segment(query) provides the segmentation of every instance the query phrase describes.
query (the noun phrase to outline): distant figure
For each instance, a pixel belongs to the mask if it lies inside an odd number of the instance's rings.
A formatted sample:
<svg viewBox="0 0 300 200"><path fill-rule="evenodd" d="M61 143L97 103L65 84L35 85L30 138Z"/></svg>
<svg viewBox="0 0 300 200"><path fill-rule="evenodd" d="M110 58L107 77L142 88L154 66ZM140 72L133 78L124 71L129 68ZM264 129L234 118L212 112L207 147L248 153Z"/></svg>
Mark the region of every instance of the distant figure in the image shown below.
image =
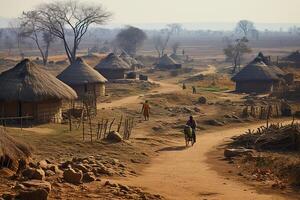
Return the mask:
<svg viewBox="0 0 300 200"><path fill-rule="evenodd" d="M189 120L187 121L186 125L191 127L192 129L192 133L194 141L195 143L196 141L196 132L197 124L195 120L194 121L193 116L190 116Z"/></svg>
<svg viewBox="0 0 300 200"><path fill-rule="evenodd" d="M185 83L183 83L182 88L184 91L186 88L186 87Z"/></svg>
<svg viewBox="0 0 300 200"><path fill-rule="evenodd" d="M198 93L196 91L196 87L194 86L192 86L192 93L194 94Z"/></svg>
<svg viewBox="0 0 300 200"><path fill-rule="evenodd" d="M150 108L150 107L147 100L146 99L145 103L143 103L141 114L142 113L146 122L147 121L149 120Z"/></svg>
<svg viewBox="0 0 300 200"><path fill-rule="evenodd" d="M182 51L182 55L185 55L185 50L183 49Z"/></svg>

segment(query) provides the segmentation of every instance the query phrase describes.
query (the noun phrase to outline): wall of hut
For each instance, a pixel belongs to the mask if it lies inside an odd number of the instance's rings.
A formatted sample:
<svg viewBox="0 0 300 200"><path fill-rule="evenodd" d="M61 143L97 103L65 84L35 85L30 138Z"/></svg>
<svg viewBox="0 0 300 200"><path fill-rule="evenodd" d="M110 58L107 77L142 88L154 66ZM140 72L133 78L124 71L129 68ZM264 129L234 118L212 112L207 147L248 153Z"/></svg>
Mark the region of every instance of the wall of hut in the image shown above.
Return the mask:
<svg viewBox="0 0 300 200"><path fill-rule="evenodd" d="M237 92L248 93L266 93L273 92L273 91L278 89L280 84L275 82L269 81L246 81L248 82L243 81L239 81L237 82L236 83L236 90Z"/></svg>
<svg viewBox="0 0 300 200"><path fill-rule="evenodd" d="M158 64L157 67L158 68L162 70L177 69L181 69L182 65L181 64L167 65L162 65Z"/></svg>
<svg viewBox="0 0 300 200"><path fill-rule="evenodd" d="M44 100L46 101L34 102L19 102L15 101L11 102L0 102L1 114L0 112L1 118L16 118L16 119L20 117L32 117L33 122L42 123L46 123L50 122L57 123L61 123L62 119L62 104L61 100Z"/></svg>
<svg viewBox="0 0 300 200"><path fill-rule="evenodd" d="M97 98L105 96L105 84L103 83L88 83L90 84L78 85L70 85L75 91L80 99L80 97L84 97L86 94L90 94L95 95L96 99Z"/></svg>
<svg viewBox="0 0 300 200"><path fill-rule="evenodd" d="M126 70L122 69L97 69L103 76L109 80L118 79L123 79L125 78L125 74Z"/></svg>

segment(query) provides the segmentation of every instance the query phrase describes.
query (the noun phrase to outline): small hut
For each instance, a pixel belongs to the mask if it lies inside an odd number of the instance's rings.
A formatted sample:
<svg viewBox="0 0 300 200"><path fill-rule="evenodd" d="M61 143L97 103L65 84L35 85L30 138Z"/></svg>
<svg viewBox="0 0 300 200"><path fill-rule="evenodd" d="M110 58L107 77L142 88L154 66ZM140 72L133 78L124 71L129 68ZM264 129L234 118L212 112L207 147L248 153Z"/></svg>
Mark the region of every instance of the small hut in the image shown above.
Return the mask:
<svg viewBox="0 0 300 200"><path fill-rule="evenodd" d="M99 72L95 70L80 58L77 58L75 62L69 66L62 72L56 77L75 90L79 98L82 98L89 94L93 95L96 99L102 96L105 96L105 84L108 80L102 76Z"/></svg>
<svg viewBox="0 0 300 200"><path fill-rule="evenodd" d="M156 65L157 68L160 69L179 69L183 66L182 65L176 62L176 61L166 54L165 55L161 57Z"/></svg>
<svg viewBox="0 0 300 200"><path fill-rule="evenodd" d="M170 55L170 59L171 58L177 62L178 63L183 63L184 61L184 57L180 55L173 53Z"/></svg>
<svg viewBox="0 0 300 200"><path fill-rule="evenodd" d="M118 56L113 53L110 53L107 57L100 61L100 62L97 66L96 64L95 70L96 70L109 80L118 79L124 79L125 77L125 73L131 69L131 67L124 61Z"/></svg>
<svg viewBox="0 0 300 200"><path fill-rule="evenodd" d="M257 58L246 66L238 73L231 79L235 82L236 82L236 92L251 93L267 93L272 92L280 88L281 83L281 79L272 68L268 66L258 57Z"/></svg>
<svg viewBox="0 0 300 200"><path fill-rule="evenodd" d="M46 71L32 63L27 58L16 65L15 67L4 72L0 76L0 114L2 118L18 118L26 116L30 116L35 122L40 123L54 122L58 123L61 122L62 116L62 100L72 100L77 98L76 92L71 88Z"/></svg>
<svg viewBox="0 0 300 200"><path fill-rule="evenodd" d="M131 69L134 70L137 68L140 68L141 67L139 63L136 59L132 57L124 51L120 54L120 56L119 57L124 61L130 66L131 66Z"/></svg>

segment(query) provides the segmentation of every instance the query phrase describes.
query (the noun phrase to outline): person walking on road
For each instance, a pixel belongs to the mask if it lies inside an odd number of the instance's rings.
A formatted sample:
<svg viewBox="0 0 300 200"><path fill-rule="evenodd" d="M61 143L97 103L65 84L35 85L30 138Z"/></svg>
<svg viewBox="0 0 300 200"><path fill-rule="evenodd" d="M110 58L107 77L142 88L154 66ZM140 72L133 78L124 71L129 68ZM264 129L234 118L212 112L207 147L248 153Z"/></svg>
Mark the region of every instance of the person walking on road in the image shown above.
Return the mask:
<svg viewBox="0 0 300 200"><path fill-rule="evenodd" d="M142 110L143 111L141 111L144 117L145 121L148 121L149 119L150 111L150 107L148 101L146 100L144 104L143 102Z"/></svg>

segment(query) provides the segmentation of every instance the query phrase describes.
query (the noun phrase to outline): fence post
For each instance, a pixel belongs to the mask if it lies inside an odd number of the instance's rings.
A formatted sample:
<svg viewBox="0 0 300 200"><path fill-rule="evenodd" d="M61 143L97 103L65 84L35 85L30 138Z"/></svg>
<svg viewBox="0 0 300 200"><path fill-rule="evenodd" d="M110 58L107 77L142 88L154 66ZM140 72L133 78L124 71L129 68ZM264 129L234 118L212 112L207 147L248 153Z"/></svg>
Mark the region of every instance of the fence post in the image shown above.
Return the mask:
<svg viewBox="0 0 300 200"><path fill-rule="evenodd" d="M85 132L84 121L82 121L82 125L83 137L83 142L85 139Z"/></svg>

